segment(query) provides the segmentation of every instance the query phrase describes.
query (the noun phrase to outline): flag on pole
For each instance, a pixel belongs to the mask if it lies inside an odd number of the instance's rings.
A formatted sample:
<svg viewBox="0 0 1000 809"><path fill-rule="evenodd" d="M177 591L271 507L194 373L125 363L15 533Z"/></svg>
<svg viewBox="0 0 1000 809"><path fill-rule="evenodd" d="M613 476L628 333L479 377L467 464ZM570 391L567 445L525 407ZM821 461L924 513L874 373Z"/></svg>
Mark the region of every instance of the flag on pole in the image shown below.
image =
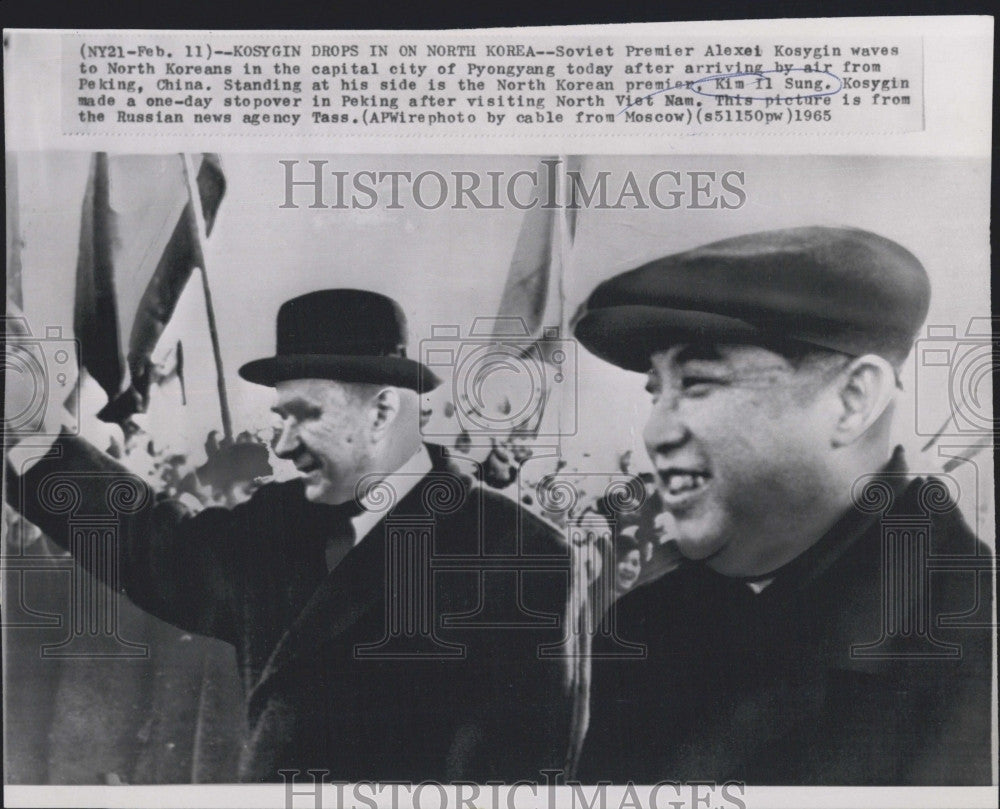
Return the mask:
<svg viewBox="0 0 1000 809"><path fill-rule="evenodd" d="M551 156L541 159L534 171L534 202L523 214L495 318L476 318L469 336L481 340L482 351L473 362L465 363L466 376L456 381L456 401L445 404L445 418L456 415L458 423L456 446L468 444L469 435L461 435L460 425L465 422L487 429L495 446L497 440L505 441L515 427L523 437L520 422L542 416L548 392L536 343L552 326L558 332L561 320L561 295L552 293L552 288L559 285L560 184L563 179L563 159ZM466 448L477 461L486 461L488 456L478 457L479 452L487 450L486 444Z"/></svg>
<svg viewBox="0 0 1000 809"><path fill-rule="evenodd" d="M509 332L498 331L509 326L503 322L508 319L520 320L531 337L539 335L549 297L548 293L552 274L552 253L556 207L548 203L554 200L556 180L553 176L559 165L558 159L549 158L541 161L537 172L539 193L538 198L539 204L525 211L497 315L495 336L502 337L509 336Z"/></svg>
<svg viewBox="0 0 1000 809"><path fill-rule="evenodd" d="M74 330L80 344L81 364L106 392L109 401L97 416L104 421L121 423L132 414L146 410L153 369L151 355L196 264L199 246L194 243L191 218L195 216L182 166L175 156L114 156L99 152L93 156L83 202L77 269ZM196 178L207 234L211 231L226 185L217 155L202 155Z"/></svg>
<svg viewBox="0 0 1000 809"><path fill-rule="evenodd" d="M565 356L563 346L566 338L562 278L567 269L576 227L575 211L570 203L567 171L579 169L579 159L571 156L543 159L540 165L541 191L540 198L548 202L526 212L505 287L498 318L517 317L523 321L531 338L521 355L557 370ZM534 413L523 423L514 425L510 434L525 437L535 437L540 427L543 414L552 392L547 384L541 395L540 411Z"/></svg>

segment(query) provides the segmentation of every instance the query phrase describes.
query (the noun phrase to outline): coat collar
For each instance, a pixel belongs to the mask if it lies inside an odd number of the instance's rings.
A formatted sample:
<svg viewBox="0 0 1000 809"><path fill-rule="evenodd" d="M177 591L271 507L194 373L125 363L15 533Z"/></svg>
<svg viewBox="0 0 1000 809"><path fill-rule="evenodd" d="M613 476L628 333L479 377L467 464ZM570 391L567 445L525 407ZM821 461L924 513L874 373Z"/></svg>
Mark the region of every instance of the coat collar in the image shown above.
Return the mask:
<svg viewBox="0 0 1000 809"><path fill-rule="evenodd" d="M391 494L398 499L406 496L433 468L433 461L425 445L421 444L419 450L405 463L398 469L380 480L367 491L366 495L362 497L359 504L362 510L352 521L356 537L355 544L360 543L383 519L385 511L380 494Z"/></svg>
<svg viewBox="0 0 1000 809"><path fill-rule="evenodd" d="M884 487L889 502L898 501L902 493L910 482L903 447L897 446L888 463L879 471L858 481L861 486L860 491L856 483L854 494L855 505L846 511L822 537L805 551L781 567L763 576L753 577L754 581L762 578L771 579L771 584L758 594L758 598L779 598L792 591L798 591L811 586L858 542L868 535L877 523L882 512L861 507L865 496L864 489L871 484Z"/></svg>
<svg viewBox="0 0 1000 809"><path fill-rule="evenodd" d="M854 488L854 503L820 539L797 557L771 573L772 582L759 593L751 593L745 580L723 576L700 564L692 565L688 571L705 599L723 599L728 605L725 609L759 611L780 622L786 620L795 626L809 604L817 604L823 616L809 647L812 660L824 660L828 670L851 671L868 675L885 675L892 669L891 657L861 656L852 653L853 647L878 640L883 626L881 595L883 585L881 567L882 518L898 510L907 511L914 479L908 472L902 447L897 447L891 459L881 470L859 479Z"/></svg>

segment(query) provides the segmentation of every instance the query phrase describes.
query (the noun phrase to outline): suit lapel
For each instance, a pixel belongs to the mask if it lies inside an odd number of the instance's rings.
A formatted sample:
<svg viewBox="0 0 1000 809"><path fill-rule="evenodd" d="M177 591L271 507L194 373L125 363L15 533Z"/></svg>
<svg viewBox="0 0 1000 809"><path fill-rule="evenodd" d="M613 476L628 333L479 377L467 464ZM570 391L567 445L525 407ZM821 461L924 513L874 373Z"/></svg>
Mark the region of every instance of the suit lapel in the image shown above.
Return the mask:
<svg viewBox="0 0 1000 809"><path fill-rule="evenodd" d="M340 635L350 629L384 597L383 551L384 543L384 527L381 521L359 545L354 548L331 573L322 580L299 614L282 636L269 656L256 685L248 696L251 707L258 701L279 673L298 663L304 653L314 654L318 643Z"/></svg>
<svg viewBox="0 0 1000 809"><path fill-rule="evenodd" d="M423 479L388 512L363 539L319 585L272 651L257 682L248 695L248 703L252 714L279 674L302 661L304 656L315 657L318 648L328 645L356 625L358 621L386 599L386 519L391 516L426 513L424 488L446 468L447 457L429 447L434 465L431 475Z"/></svg>

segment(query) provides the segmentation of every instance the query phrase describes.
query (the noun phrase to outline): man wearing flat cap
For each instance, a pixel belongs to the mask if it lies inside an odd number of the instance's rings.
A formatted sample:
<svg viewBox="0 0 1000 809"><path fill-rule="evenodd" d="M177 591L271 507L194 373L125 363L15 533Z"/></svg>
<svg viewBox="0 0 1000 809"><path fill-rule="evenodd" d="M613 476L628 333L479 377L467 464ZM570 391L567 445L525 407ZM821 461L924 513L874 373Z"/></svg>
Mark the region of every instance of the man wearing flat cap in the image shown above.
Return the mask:
<svg viewBox="0 0 1000 809"><path fill-rule="evenodd" d="M645 374L653 406L643 433L665 510L674 518L677 546L687 561L678 571L636 588L616 604L617 637L647 647L642 660L606 657L599 638L594 643L592 714L579 772L584 781L640 782L713 780L768 785L864 785L989 784L991 779L992 653L989 623L953 617L990 610L991 579L973 569L990 551L977 542L940 481L908 475L901 447L893 450L889 437L899 370L928 311L930 291L927 275L915 256L889 239L858 229L808 227L745 235L656 260L609 279L593 290L574 320L576 336L592 353L620 367ZM952 558L952 570L927 571L927 556Z"/></svg>
<svg viewBox="0 0 1000 809"><path fill-rule="evenodd" d="M19 464L18 507L57 542L70 546L67 510L52 508L56 488L69 482L86 509L100 511L112 486L132 486L131 513L122 519L115 552L123 591L139 606L180 627L234 644L245 690L249 733L239 765L243 781L312 781L311 769L334 781L540 781L542 769L563 763L571 708L559 657L540 658L539 646L559 644L568 582L568 555L554 531L507 499L473 486L451 465L444 451L419 440L420 396L440 383L429 369L406 356L406 320L397 302L374 292L341 289L315 292L287 301L278 311L276 356L249 362L239 370L245 380L273 387L282 428L274 452L295 464L302 477L260 487L248 501L231 509L209 508L192 517L170 502L154 505L143 484L83 441L62 433L49 455L28 468ZM82 553L78 560L99 575L108 565L103 555Z"/></svg>

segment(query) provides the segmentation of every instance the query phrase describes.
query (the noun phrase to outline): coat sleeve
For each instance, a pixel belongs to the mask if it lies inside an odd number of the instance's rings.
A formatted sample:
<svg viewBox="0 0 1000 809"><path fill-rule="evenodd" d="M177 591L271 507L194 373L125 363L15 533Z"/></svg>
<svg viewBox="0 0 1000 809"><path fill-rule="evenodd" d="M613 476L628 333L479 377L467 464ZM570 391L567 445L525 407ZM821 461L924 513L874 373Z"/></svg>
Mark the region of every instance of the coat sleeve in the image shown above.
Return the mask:
<svg viewBox="0 0 1000 809"><path fill-rule="evenodd" d="M82 567L109 586L127 595L137 606L178 627L232 642L235 638L236 614L243 573L237 548L241 522L247 522L246 510L208 509L192 517L180 504L168 501L157 504L148 484L81 439L62 435L46 456L21 476L13 471L7 492L15 507L64 549L71 552Z"/></svg>

